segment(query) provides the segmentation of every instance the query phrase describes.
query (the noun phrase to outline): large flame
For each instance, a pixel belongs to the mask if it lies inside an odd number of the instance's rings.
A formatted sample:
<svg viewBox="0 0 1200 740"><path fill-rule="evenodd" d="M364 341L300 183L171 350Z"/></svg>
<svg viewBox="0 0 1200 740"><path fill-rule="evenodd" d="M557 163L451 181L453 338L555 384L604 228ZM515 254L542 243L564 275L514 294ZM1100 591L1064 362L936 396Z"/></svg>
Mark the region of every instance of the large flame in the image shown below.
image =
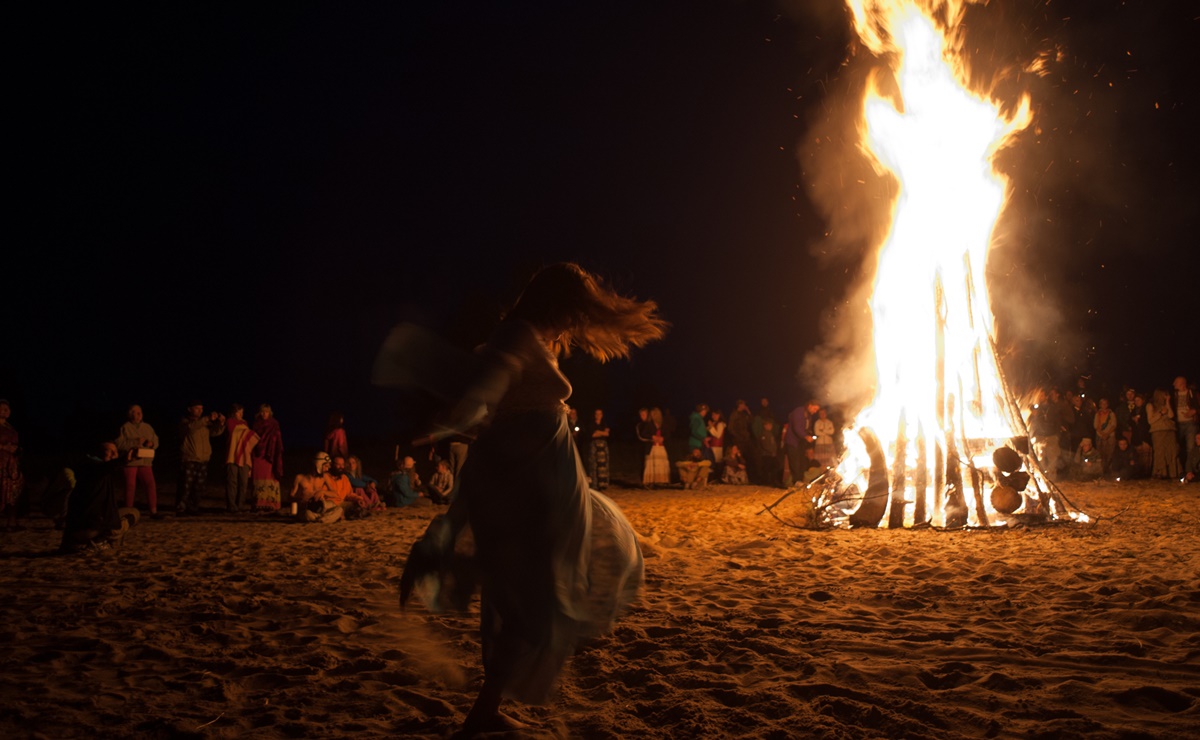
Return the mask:
<svg viewBox="0 0 1200 740"><path fill-rule="evenodd" d="M895 177L898 184L891 229L880 248L871 303L877 381L875 398L846 433L847 451L838 468L843 483L867 491L868 451L856 431L867 427L878 437L889 465L907 475L905 523L912 523L914 509L928 512L925 521L941 525L947 517L942 493L931 485L919 490L911 481L916 470L931 471L946 467L945 459L962 458L969 480L991 466L991 450L1024 433L1020 416L1005 389L994 349L994 322L984 276L989 245L1006 197L1007 179L993 166L994 154L1032 119L1027 97L1007 116L996 101L968 90L965 71L950 40L955 37L964 6L961 2L918 4L912 0L848 0L861 41L881 59L891 61L890 75L877 75L868 86L863 106L862 146L879 170ZM995 524L981 506L967 506L970 524Z"/></svg>

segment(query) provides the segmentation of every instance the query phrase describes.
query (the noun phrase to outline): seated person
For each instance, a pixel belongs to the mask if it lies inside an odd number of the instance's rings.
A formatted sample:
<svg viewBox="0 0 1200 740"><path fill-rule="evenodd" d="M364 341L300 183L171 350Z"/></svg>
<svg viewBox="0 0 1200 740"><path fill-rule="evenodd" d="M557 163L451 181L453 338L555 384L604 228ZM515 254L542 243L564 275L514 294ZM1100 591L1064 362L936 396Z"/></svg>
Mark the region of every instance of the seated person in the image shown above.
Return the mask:
<svg viewBox="0 0 1200 740"><path fill-rule="evenodd" d="M103 442L98 458L90 456L73 468L76 472L76 485L68 500L60 552L69 553L85 549L104 550L120 543L124 530L121 513L118 507L118 492L124 493L124 466L131 458L132 450L122 458L114 442Z"/></svg>
<svg viewBox="0 0 1200 740"><path fill-rule="evenodd" d="M737 445L730 445L726 450L724 456L724 468L722 479L723 483L738 485L748 485L745 459Z"/></svg>
<svg viewBox="0 0 1200 740"><path fill-rule="evenodd" d="M800 480L795 482L804 485L809 484L827 470L826 469L812 447L807 447L805 450L804 472Z"/></svg>
<svg viewBox="0 0 1200 740"><path fill-rule="evenodd" d="M368 517L371 512L370 503L364 493L355 489L347 472L346 458L340 456L333 456L329 475L332 480L333 495L330 500L337 506L343 507L346 519L353 519Z"/></svg>
<svg viewBox="0 0 1200 740"><path fill-rule="evenodd" d="M1136 451L1130 447L1129 442L1125 437L1119 437L1110 462L1110 472L1118 481L1135 479L1143 477L1139 469Z"/></svg>
<svg viewBox="0 0 1200 740"><path fill-rule="evenodd" d="M368 510L373 513L383 511L386 507L377 490L377 480L362 473L361 459L352 455L347 462L347 472L350 482L356 493L362 497Z"/></svg>
<svg viewBox="0 0 1200 740"><path fill-rule="evenodd" d="M327 452L318 452L314 460L314 474L300 474L296 476L290 496L295 508L297 521L312 523L332 523L343 519L345 511L335 501L337 494L334 487L334 480L329 474L332 460Z"/></svg>
<svg viewBox="0 0 1200 740"><path fill-rule="evenodd" d="M455 481L448 460L442 459L437 462L436 470L429 480L427 488L427 495L434 504L449 504Z"/></svg>
<svg viewBox="0 0 1200 740"><path fill-rule="evenodd" d="M415 460L411 457L404 457L400 464L400 468L392 473L389 482L389 488L393 506L400 507L411 505L419 498L421 483L415 468Z"/></svg>
<svg viewBox="0 0 1200 740"><path fill-rule="evenodd" d="M1076 451L1072 468L1072 475L1075 480L1082 481L1096 481L1103 475L1103 463L1099 449L1093 446L1092 439L1086 437L1081 439L1080 445Z"/></svg>
<svg viewBox="0 0 1200 740"><path fill-rule="evenodd" d="M698 448L693 448L688 459L676 463L684 489L702 489L707 487L708 480L711 464L709 460L705 459L702 450Z"/></svg>

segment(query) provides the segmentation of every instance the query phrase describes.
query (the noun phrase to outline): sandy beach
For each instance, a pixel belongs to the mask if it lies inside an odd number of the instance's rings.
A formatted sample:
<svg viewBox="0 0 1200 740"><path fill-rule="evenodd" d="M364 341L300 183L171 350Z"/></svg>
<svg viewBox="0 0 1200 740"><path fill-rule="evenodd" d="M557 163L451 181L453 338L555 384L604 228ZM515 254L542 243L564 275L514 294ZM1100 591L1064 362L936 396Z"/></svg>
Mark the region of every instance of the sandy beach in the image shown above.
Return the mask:
<svg viewBox="0 0 1200 740"><path fill-rule="evenodd" d="M1186 738L1200 736L1200 586L1197 582L1200 486L1149 483L1068 485L1064 490L1099 523L992 532L887 531L807 531L789 528L759 511L782 494L776 489L718 486L705 491L609 489L640 533L648 574L643 596L611 634L581 647L564 674L558 699L546 707L510 705L510 715L531 725L521 737L820 738L983 737ZM448 737L461 722L481 679L476 615L431 615L420 605L400 613L395 588L409 547L437 509L423 499L418 505L359 522L303 526L274 517L211 515L185 519L142 520L113 557L58 556L51 522L36 518L1 541L0 735L4 737Z"/></svg>

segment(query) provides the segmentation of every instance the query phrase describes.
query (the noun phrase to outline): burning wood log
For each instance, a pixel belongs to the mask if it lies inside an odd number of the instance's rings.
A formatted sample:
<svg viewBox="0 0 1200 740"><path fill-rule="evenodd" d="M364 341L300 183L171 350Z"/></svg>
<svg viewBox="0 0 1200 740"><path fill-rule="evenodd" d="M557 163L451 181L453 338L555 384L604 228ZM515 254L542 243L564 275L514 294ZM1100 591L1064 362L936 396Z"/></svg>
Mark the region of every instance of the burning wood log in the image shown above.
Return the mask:
<svg viewBox="0 0 1200 740"><path fill-rule="evenodd" d="M915 494L914 509L914 526L921 526L928 523L927 506L927 498L928 474L926 440L923 427L919 423L917 441L917 464L914 483Z"/></svg>
<svg viewBox="0 0 1200 740"><path fill-rule="evenodd" d="M904 524L904 519L906 503L905 496L906 474L906 458L907 448L905 415L901 412L893 462L890 504L888 523L888 528L902 528Z"/></svg>
<svg viewBox="0 0 1200 740"><path fill-rule="evenodd" d="M973 461L969 461L972 483L972 490L974 498L976 515L978 526L984 527L991 526L986 509L984 495L982 474L975 465Z"/></svg>
<svg viewBox="0 0 1200 740"><path fill-rule="evenodd" d="M888 467L884 450L877 436L867 427L859 429L859 435L867 449L870 463L867 489L859 507L849 518L850 527L877 527L882 519L888 503Z"/></svg>
<svg viewBox="0 0 1200 740"><path fill-rule="evenodd" d="M944 527L949 528L963 528L967 523L967 510L963 488L962 470L952 428L946 435L946 501L944 511L945 516Z"/></svg>

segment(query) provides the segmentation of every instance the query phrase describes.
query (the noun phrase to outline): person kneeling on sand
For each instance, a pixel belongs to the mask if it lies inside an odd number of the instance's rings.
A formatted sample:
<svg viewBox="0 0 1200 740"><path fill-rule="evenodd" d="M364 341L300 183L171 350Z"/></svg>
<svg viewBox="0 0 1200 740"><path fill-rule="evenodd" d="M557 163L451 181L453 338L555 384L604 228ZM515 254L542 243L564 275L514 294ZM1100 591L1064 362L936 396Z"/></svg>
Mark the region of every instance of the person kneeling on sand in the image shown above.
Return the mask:
<svg viewBox="0 0 1200 740"><path fill-rule="evenodd" d="M345 511L333 501L336 495L334 489L334 480L329 474L332 459L326 452L318 452L314 460L315 473L311 474L300 474L296 476L290 495L297 520L301 522L316 523L331 523L341 520Z"/></svg>
<svg viewBox="0 0 1200 740"><path fill-rule="evenodd" d="M74 467L76 474L76 485L69 499L59 552L70 553L84 550L103 551L121 543L124 533L132 523L136 522L137 509L118 509L118 492L124 492L124 466L136 452L130 449L123 458L113 442L103 442L99 457L89 457L81 464Z"/></svg>
<svg viewBox="0 0 1200 740"><path fill-rule="evenodd" d="M676 463L684 489L703 489L707 487L711 462L703 457L703 451L698 448L693 448L688 459Z"/></svg>

